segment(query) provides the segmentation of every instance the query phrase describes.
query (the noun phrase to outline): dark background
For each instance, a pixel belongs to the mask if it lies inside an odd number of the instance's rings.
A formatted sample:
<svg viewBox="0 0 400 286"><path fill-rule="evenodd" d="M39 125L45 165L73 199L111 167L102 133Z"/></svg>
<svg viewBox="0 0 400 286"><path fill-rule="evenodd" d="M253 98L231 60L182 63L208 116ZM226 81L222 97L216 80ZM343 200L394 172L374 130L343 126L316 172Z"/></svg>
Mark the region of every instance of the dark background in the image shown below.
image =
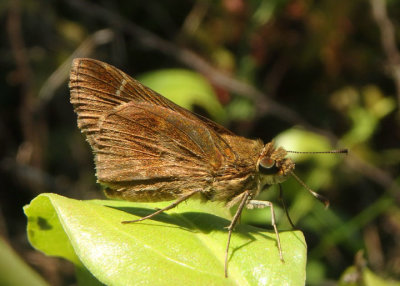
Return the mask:
<svg viewBox="0 0 400 286"><path fill-rule="evenodd" d="M304 231L309 251L307 274L309 285L334 284L348 267L355 264L360 269L367 267L384 279L400 279L400 210L399 206L400 118L399 110L400 96L400 3L396 1L372 0L287 1L283 0L245 1L241 0L207 1L65 1L16 0L2 2L0 8L2 29L0 45L0 187L0 235L20 256L52 285L69 285L75 283L73 266L60 259L47 257L31 248L26 237L26 219L21 208L42 192L53 192L80 199L104 198L95 179L91 150L76 126L76 117L69 102L67 78L72 58L85 56L103 60L120 68L133 76L163 68L183 68L196 71L207 79L227 112L225 125L238 134L266 141L294 127L319 135L334 148L349 148L351 154L327 167L330 177L314 183L326 155L315 160L309 158L297 166L299 177L331 199L331 209L324 211L316 200L306 213L292 209L291 214L298 228ZM286 204L302 209L303 202L297 191L301 189L295 181L284 185ZM306 142L299 151L320 151L317 146ZM206 110L200 105L192 108L206 115ZM288 227L283 216L278 228Z"/></svg>

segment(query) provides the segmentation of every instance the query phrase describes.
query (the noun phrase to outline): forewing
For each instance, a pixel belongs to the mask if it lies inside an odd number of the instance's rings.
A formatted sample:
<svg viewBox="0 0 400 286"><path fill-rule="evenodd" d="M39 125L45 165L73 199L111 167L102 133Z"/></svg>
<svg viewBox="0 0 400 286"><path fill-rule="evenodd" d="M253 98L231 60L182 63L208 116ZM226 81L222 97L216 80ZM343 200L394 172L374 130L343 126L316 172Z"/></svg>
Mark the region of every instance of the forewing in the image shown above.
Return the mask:
<svg viewBox="0 0 400 286"><path fill-rule="evenodd" d="M96 144L99 128L98 123L100 118L115 108L125 103L132 101L150 101L156 104L163 104L160 100L160 96L150 89L144 86L124 73L112 66L96 60L90 59L74 59L72 66L70 76L71 102L73 104L75 111L78 115L78 125L82 132L86 134L88 140L91 145Z"/></svg>
<svg viewBox="0 0 400 286"><path fill-rule="evenodd" d="M220 134L229 134L234 135L230 131L206 118L196 115L172 102L124 73L118 69L110 65L100 61L84 58L78 58L73 61L70 76L71 102L78 116L78 126L86 135L89 142L92 146L96 144L99 130L98 122L100 118L122 104L129 102L139 102L152 104L166 108L188 118L194 120L199 119L209 127Z"/></svg>
<svg viewBox="0 0 400 286"><path fill-rule="evenodd" d="M139 181L143 183L147 182L161 181L165 182L191 180L203 180L211 179L213 172L219 168L225 159L221 151L224 145L214 131L208 128L200 122L193 121L182 116L177 112L161 106L138 102L131 102L122 105L99 120L99 133L97 144L94 148L96 155L97 176L100 182L107 184L124 185L129 182Z"/></svg>
<svg viewBox="0 0 400 286"><path fill-rule="evenodd" d="M235 163L239 156L232 146L234 134L223 127L209 120L180 107L112 66L102 62L90 59L74 59L70 77L71 101L78 116L78 124L94 151L98 180L109 187L105 190L110 197L122 197L131 200L157 200L172 199L186 190L205 188L218 176L224 176L226 171L241 165Z"/></svg>

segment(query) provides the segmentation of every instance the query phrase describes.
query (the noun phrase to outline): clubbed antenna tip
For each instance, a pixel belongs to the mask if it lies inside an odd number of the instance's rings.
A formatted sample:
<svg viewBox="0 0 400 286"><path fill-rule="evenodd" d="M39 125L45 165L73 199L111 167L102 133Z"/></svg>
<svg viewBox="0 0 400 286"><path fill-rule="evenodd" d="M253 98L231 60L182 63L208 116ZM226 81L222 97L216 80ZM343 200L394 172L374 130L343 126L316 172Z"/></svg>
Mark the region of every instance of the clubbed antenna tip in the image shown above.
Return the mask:
<svg viewBox="0 0 400 286"><path fill-rule="evenodd" d="M293 172L291 172L292 176L306 189L316 198L325 205L325 208L328 208L330 204L329 200L323 196L315 192L309 187Z"/></svg>

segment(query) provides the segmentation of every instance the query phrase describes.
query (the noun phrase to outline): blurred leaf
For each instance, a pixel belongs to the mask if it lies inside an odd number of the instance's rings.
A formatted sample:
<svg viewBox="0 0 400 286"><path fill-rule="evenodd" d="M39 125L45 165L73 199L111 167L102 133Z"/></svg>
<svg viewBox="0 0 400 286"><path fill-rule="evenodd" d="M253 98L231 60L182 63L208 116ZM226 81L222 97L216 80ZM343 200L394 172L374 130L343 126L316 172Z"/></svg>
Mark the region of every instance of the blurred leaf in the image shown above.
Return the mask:
<svg viewBox="0 0 400 286"><path fill-rule="evenodd" d="M305 152L324 151L328 151L333 149L326 137L319 135L315 133L300 129L296 128L291 128L279 134L275 139L275 145L284 147L287 150ZM318 161L318 165L330 166L334 165L337 161L337 156L331 155L319 155L297 154L290 154L290 158L291 156L295 162L300 162L311 158Z"/></svg>
<svg viewBox="0 0 400 286"><path fill-rule="evenodd" d="M349 113L350 118L352 119L353 125L349 132L343 137L343 142L349 146L350 146L365 142L370 138L375 131L378 123L377 118L371 115L371 113L367 110L361 107L354 107Z"/></svg>
<svg viewBox="0 0 400 286"><path fill-rule="evenodd" d="M4 240L0 236L0 285L15 286L25 285L36 286L41 286L48 285L45 281L24 262Z"/></svg>
<svg viewBox="0 0 400 286"><path fill-rule="evenodd" d="M333 170L343 159L344 154L288 154L298 166L303 160L311 160L315 162L314 167L311 172L309 172L307 178L303 177L301 179L305 181L307 185L313 189L318 190L318 189L330 186L334 181L334 175ZM285 131L278 135L275 139L277 146L282 146L287 150L303 152L309 152L328 151L334 149L330 144L327 138L317 134L307 131L294 128Z"/></svg>
<svg viewBox="0 0 400 286"><path fill-rule="evenodd" d="M284 0L263 0L261 1L255 1L255 2L258 6L255 10L252 16L253 20L257 26L265 25L274 15L274 13L278 6L285 4L287 2Z"/></svg>
<svg viewBox="0 0 400 286"><path fill-rule="evenodd" d="M236 97L231 100L231 101L227 106L227 111L231 120L237 120L241 121L250 119L254 116L255 112L254 104L248 99L241 97Z"/></svg>
<svg viewBox="0 0 400 286"><path fill-rule="evenodd" d="M342 140L348 147L362 143L367 142L376 131L380 123L380 119L386 116L396 108L396 103L394 99L389 97L385 97L379 88L373 85L368 85L363 88L361 92L363 102L360 103L359 91L352 87L346 87L334 93L331 98L331 102L336 108L345 110L352 121L353 125L351 129L345 135Z"/></svg>
<svg viewBox="0 0 400 286"><path fill-rule="evenodd" d="M330 102L331 104L334 108L343 112L346 112L347 110L359 105L359 92L355 88L350 86L346 86L332 93L330 97Z"/></svg>
<svg viewBox="0 0 400 286"><path fill-rule="evenodd" d="M309 260L307 264L307 284L310 285L317 285L321 284L321 280L322 282L326 276L326 272L325 265L319 261L315 260Z"/></svg>
<svg viewBox="0 0 400 286"><path fill-rule="evenodd" d="M295 197L289 209L290 213L292 219L294 224L295 224L303 218L307 216L314 211L315 212L317 207L322 207L320 202L318 201L305 190L301 190L299 186L299 190L295 196ZM320 224L316 225L310 228L317 230L320 229ZM312 223L310 220L306 221L305 220L306 225Z"/></svg>
<svg viewBox="0 0 400 286"><path fill-rule="evenodd" d="M164 206L169 203L136 203L121 201L79 201L52 194L41 194L24 209L28 219L28 237L33 246L49 255L63 256L78 264L75 256L69 252L73 250L88 270L103 283L117 285L136 285L140 284L153 285L280 285L303 285L305 280L306 246L302 233L298 231L280 233L285 263L280 262L274 233L246 225L239 225L232 237L231 249L229 261L229 278L224 278L224 257L227 235L225 228L230 222L226 218L229 214L227 209L216 203L204 204L194 200L181 204L167 214L162 214L150 220L134 224L121 224L121 221L135 219L137 215L142 216L152 212L151 208ZM64 235L58 234L59 230L64 231Z"/></svg>
<svg viewBox="0 0 400 286"><path fill-rule="evenodd" d="M368 268L364 267L360 273L355 266L350 266L352 267L347 268L341 277L339 282L339 286L360 286L358 285L367 286L400 286L400 282L382 278L378 276L370 270Z"/></svg>
<svg viewBox="0 0 400 286"><path fill-rule="evenodd" d="M380 198L376 199L374 203L365 208L358 214L349 220L345 221L339 226L324 234L320 239L320 243L310 253L311 256L316 257L320 257L324 255L328 249L335 245L344 244L344 245L354 243L354 242L351 238L364 226L394 205L394 199L391 197L383 194Z"/></svg>
<svg viewBox="0 0 400 286"><path fill-rule="evenodd" d="M396 102L393 98L389 97L385 97L380 89L376 86L372 85L369 85L363 88L363 96L365 100L366 106L367 108L376 119L380 119L387 115L391 112L396 108Z"/></svg>
<svg viewBox="0 0 400 286"><path fill-rule="evenodd" d="M197 105L205 109L213 119L221 123L226 122L226 114L223 107L219 102L213 89L207 81L199 74L191 71L180 69L167 69L150 72L142 75L137 79L141 82L171 100L175 103L189 110L193 110L193 105Z"/></svg>

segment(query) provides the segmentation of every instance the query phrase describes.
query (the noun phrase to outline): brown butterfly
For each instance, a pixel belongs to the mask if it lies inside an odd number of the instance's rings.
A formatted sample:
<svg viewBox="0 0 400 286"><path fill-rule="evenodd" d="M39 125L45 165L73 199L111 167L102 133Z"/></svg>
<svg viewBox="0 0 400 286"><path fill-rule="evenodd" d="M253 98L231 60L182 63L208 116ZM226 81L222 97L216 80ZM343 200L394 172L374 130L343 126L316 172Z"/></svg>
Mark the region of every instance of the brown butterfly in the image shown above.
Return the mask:
<svg viewBox="0 0 400 286"><path fill-rule="evenodd" d="M229 245L233 229L237 222L244 207L270 207L280 256L283 261L279 236L275 223L273 204L267 201L253 200L265 187L283 182L291 175L298 179L293 170L295 166L291 159L286 158L287 152L281 147L275 148L273 142L265 144L260 140L253 140L238 136L214 122L180 107L111 65L96 60L81 58L73 61L70 77L71 101L78 116L78 126L85 135L94 152L98 182L105 186L105 192L108 197L138 202L176 201L170 205L138 220L127 222L134 222L144 220L169 209L197 194L205 200L226 202L227 207L240 204L228 228L228 239L225 258L225 276L227 277L227 264ZM327 203L325 199L305 186L313 195Z"/></svg>

